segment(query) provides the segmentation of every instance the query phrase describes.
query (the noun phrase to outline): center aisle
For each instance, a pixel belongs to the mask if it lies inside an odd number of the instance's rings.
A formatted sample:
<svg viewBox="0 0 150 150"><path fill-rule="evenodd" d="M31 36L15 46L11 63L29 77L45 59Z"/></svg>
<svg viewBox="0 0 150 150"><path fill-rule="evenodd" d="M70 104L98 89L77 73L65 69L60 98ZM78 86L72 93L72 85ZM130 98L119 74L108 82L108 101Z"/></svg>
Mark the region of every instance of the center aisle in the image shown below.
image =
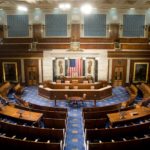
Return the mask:
<svg viewBox="0 0 150 150"><path fill-rule="evenodd" d="M77 108L71 107L68 109L68 121L67 125L66 138L66 145L65 150L85 150L84 143L83 125L82 111L81 108Z"/></svg>

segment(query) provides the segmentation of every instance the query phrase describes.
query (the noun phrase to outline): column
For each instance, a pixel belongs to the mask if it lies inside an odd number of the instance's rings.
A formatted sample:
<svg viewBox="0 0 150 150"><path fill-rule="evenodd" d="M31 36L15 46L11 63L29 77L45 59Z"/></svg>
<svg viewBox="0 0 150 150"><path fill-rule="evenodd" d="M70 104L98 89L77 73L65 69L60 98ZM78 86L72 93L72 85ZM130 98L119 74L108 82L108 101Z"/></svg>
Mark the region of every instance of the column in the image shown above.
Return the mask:
<svg viewBox="0 0 150 150"><path fill-rule="evenodd" d="M42 59L39 59L38 61L39 65L38 63L39 67L39 83L42 83Z"/></svg>
<svg viewBox="0 0 150 150"><path fill-rule="evenodd" d="M112 83L112 59L107 60L109 61L109 63L108 61L109 65L108 72L109 70L108 81L110 83Z"/></svg>

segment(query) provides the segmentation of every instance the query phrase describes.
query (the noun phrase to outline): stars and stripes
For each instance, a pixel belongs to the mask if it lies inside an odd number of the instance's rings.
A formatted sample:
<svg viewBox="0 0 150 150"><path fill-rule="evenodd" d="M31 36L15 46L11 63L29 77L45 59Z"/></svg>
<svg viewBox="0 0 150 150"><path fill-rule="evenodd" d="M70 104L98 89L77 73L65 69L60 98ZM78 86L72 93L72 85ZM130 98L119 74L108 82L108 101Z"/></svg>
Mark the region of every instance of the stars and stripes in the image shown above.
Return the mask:
<svg viewBox="0 0 150 150"><path fill-rule="evenodd" d="M80 57L79 59L70 59L68 60L69 62L67 73L67 76L74 77L78 77L83 75L83 61Z"/></svg>

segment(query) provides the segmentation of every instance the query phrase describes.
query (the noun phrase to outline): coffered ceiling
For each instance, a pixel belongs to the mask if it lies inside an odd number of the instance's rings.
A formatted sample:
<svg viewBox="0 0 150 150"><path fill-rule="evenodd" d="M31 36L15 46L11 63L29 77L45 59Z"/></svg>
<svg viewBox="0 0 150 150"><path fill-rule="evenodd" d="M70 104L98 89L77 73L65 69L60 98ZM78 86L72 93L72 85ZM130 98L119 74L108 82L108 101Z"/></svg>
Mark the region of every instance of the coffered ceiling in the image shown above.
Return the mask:
<svg viewBox="0 0 150 150"><path fill-rule="evenodd" d="M62 2L67 2L71 3L72 7L78 7L82 4L87 2L90 3L95 7L99 9L108 9L113 7L121 9L133 8L142 9L146 9L150 8L150 0L0 0L0 8L7 9L15 9L18 4L22 4L28 6L29 8L33 8L38 7L44 9L52 9L58 7L58 4Z"/></svg>

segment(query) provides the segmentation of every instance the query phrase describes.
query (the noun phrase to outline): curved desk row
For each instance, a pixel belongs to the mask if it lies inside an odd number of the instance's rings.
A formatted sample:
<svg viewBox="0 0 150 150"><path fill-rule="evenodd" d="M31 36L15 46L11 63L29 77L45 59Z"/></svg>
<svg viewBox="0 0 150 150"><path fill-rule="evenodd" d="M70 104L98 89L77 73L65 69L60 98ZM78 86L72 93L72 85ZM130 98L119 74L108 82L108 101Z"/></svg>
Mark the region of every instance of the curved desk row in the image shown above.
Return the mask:
<svg viewBox="0 0 150 150"><path fill-rule="evenodd" d="M85 92L86 96L86 100L98 100L103 99L112 95L112 86L109 85L105 87L98 89L56 89L44 88L41 84L38 89L38 93L39 95L47 98L53 100L63 100L65 99L64 95L66 94L70 97L73 96L77 96L82 97Z"/></svg>
<svg viewBox="0 0 150 150"><path fill-rule="evenodd" d="M39 121L40 121L43 115L43 113L28 111L21 109L16 108L12 106L7 105L5 106L0 105L0 115L6 116L23 122L33 123L37 123L35 124L39 125Z"/></svg>

